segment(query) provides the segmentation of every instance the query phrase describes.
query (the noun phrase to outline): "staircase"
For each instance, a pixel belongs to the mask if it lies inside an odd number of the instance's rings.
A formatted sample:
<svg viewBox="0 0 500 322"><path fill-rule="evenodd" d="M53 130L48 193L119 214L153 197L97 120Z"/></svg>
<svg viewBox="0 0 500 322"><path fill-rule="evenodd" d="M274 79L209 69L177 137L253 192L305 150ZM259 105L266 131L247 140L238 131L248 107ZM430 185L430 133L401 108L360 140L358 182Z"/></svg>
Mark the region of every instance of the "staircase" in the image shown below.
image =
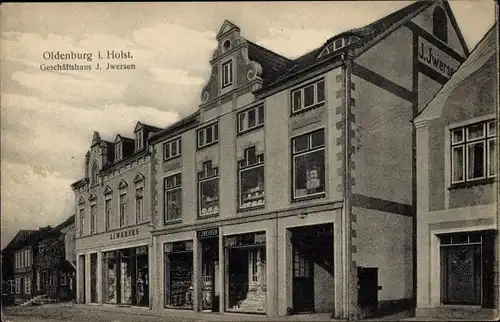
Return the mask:
<svg viewBox="0 0 500 322"><path fill-rule="evenodd" d="M246 313L244 312L253 313L257 312L262 313L266 313L266 290L265 285L260 287L252 285L249 288L246 299L242 301L234 308L232 310L237 312Z"/></svg>

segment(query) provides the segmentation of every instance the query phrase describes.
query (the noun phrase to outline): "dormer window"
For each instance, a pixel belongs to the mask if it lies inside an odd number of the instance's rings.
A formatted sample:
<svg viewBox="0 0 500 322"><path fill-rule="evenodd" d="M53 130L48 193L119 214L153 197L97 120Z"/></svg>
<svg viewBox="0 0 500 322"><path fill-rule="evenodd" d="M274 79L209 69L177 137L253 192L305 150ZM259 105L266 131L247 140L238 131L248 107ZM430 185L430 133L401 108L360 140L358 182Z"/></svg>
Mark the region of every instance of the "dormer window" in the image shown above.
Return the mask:
<svg viewBox="0 0 500 322"><path fill-rule="evenodd" d="M323 50L318 57L319 58L332 53L349 45L359 40L359 38L355 36L351 36L347 37L344 37L336 39L328 44Z"/></svg>
<svg viewBox="0 0 500 322"><path fill-rule="evenodd" d="M120 142L115 145L115 161L121 160L123 156L123 153L122 142Z"/></svg>
<svg viewBox="0 0 500 322"><path fill-rule="evenodd" d="M135 133L136 136L135 139L135 149L136 151L142 149L143 147L144 140L143 137L143 131L141 130Z"/></svg>

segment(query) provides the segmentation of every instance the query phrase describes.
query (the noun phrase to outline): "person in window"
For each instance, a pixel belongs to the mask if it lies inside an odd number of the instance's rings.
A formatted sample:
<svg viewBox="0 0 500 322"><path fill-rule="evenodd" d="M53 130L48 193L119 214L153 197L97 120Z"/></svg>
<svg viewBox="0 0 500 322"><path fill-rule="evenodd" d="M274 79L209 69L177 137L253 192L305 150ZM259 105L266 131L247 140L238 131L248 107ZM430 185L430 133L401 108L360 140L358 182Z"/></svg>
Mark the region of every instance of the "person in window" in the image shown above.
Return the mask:
<svg viewBox="0 0 500 322"><path fill-rule="evenodd" d="M318 188L320 188L321 184L319 176L319 170L315 163L314 165L313 163L312 167L306 170L306 188L308 193L312 193L316 192Z"/></svg>

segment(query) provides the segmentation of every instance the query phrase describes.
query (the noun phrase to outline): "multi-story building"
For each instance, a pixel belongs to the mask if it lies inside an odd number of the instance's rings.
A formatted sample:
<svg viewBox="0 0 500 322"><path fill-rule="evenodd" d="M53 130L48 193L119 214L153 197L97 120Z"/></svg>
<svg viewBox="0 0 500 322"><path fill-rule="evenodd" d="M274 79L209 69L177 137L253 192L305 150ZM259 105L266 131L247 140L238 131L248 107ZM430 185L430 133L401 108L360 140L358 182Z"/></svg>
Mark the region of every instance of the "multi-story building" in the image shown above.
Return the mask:
<svg viewBox="0 0 500 322"><path fill-rule="evenodd" d="M498 106L498 51L497 44L498 22L485 36L466 60L414 121L417 128L417 174L418 180L417 237L417 316L446 318L461 317L471 320L485 320L498 318L499 298L499 253L497 208L498 200L498 119L496 114Z"/></svg>
<svg viewBox="0 0 500 322"><path fill-rule="evenodd" d="M395 307L410 306L415 298L415 242L416 180L415 131L411 121L468 56L468 50L447 1L419 1L364 27L344 32L331 38L320 47L296 59L285 58L242 37L239 27L226 20L217 34L217 47L211 60L212 74L201 94L201 104L197 112L150 138L153 154L151 159L153 248L151 277L152 306L155 311L167 312L171 309L219 312L258 313L273 316L304 312L330 312L337 318L365 317Z"/></svg>
<svg viewBox="0 0 500 322"><path fill-rule="evenodd" d="M37 255L34 262L36 267L35 274L35 281L33 284L33 294L40 295L45 295L52 299L68 300L73 298L75 287L75 268L74 264L66 260L66 247L75 245L65 245L66 232L74 227L75 218L73 214L63 222L52 229L39 238L37 242Z"/></svg>
<svg viewBox="0 0 500 322"><path fill-rule="evenodd" d="M77 264L77 302L85 303L143 306L148 308L151 301L149 282L150 260L151 248L149 226L151 219L150 202L151 188L148 137L161 129L138 122L134 130L135 140L118 134L113 142L102 140L98 132L94 133L90 149L86 155L84 178L71 185L75 193L76 209L76 233L75 248Z"/></svg>

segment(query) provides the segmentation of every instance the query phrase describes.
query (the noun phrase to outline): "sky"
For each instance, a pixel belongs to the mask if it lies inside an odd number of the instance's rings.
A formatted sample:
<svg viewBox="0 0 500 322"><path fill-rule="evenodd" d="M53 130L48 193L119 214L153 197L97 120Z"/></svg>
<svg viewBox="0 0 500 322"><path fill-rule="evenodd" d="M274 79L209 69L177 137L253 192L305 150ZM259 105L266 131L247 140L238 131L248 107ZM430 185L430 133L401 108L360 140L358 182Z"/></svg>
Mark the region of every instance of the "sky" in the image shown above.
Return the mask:
<svg viewBox="0 0 500 322"><path fill-rule="evenodd" d="M200 103L201 90L211 73L209 61L217 44L215 37L224 20L228 19L240 27L242 36L289 58L295 58L322 45L327 39L345 30L363 26L411 3L411 1L371 1L357 2L325 1L321 2L236 2L134 3L87 3L1 4L0 9L1 52L0 91L1 121L1 248L5 247L20 229L34 229L48 225L55 226L74 213L74 197L70 184L84 177L84 156L90 147L93 131L99 131L103 139L113 141L118 133L131 137L137 120L160 127L164 127L195 111ZM55 72L41 71L39 67L44 62L43 53L47 51L73 52L94 52L107 50L131 51L136 69L127 71L79 72ZM474 47L494 23L495 2L491 0L472 0L468 1L450 1L450 5L470 50Z"/></svg>

